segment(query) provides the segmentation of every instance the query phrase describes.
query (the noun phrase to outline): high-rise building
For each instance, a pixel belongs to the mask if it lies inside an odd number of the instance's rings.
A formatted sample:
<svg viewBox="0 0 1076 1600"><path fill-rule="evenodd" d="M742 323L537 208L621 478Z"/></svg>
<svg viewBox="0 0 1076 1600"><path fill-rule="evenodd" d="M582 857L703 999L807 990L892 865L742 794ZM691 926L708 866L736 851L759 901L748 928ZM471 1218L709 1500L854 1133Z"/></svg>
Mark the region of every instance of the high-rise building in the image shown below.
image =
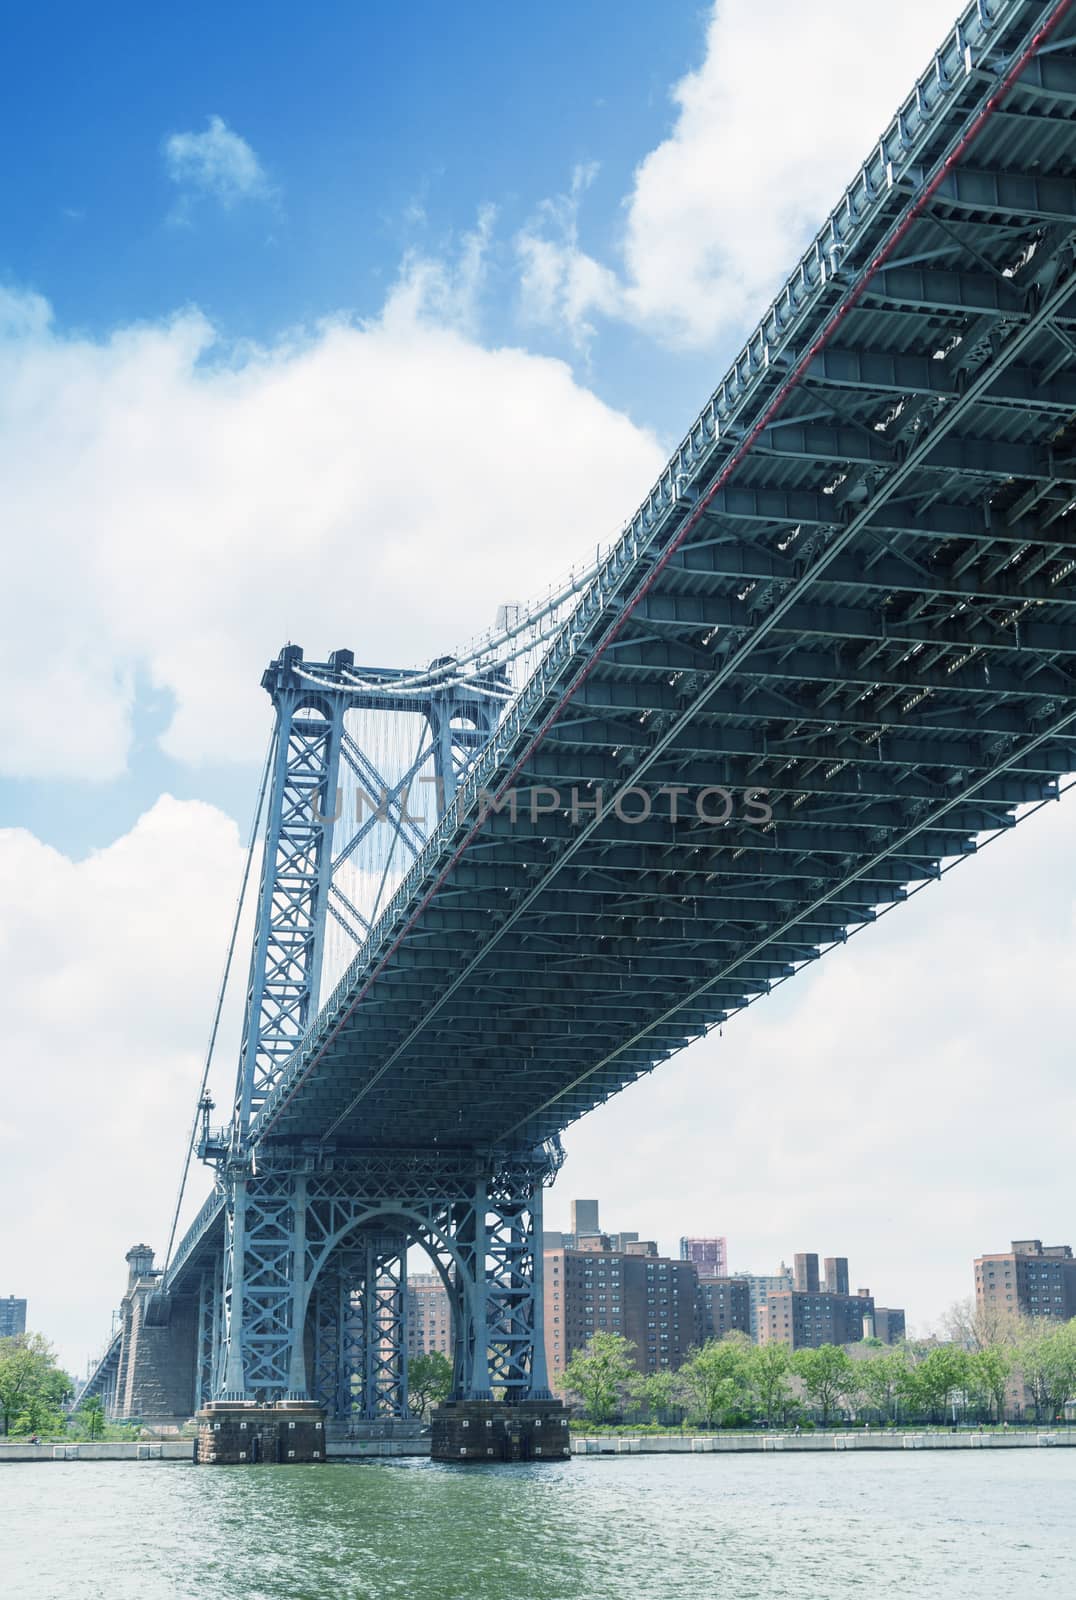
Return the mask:
<svg viewBox="0 0 1076 1600"><path fill-rule="evenodd" d="M0 1338L12 1337L26 1331L27 1299L10 1296L5 1298L0 1297Z"/></svg>
<svg viewBox="0 0 1076 1600"><path fill-rule="evenodd" d="M793 1287L793 1271L782 1262L776 1275L756 1275L743 1272L732 1274L733 1278L746 1284L749 1298L749 1329L752 1339L759 1342L761 1325L764 1318L764 1309L770 1294L786 1291Z"/></svg>
<svg viewBox="0 0 1076 1600"><path fill-rule="evenodd" d="M976 1304L981 1309L1068 1320L1076 1316L1076 1263L1070 1245L1043 1246L1039 1239L1012 1241L1010 1252L985 1255L974 1260Z"/></svg>
<svg viewBox="0 0 1076 1600"><path fill-rule="evenodd" d="M451 1360L453 1349L452 1318L449 1297L438 1273L411 1273L407 1279L407 1343L409 1357L438 1350Z"/></svg>
<svg viewBox="0 0 1076 1600"><path fill-rule="evenodd" d="M701 1330L702 1339L721 1338L730 1332L738 1331L749 1335L751 1327L750 1312L750 1296L747 1282L742 1279L730 1277L705 1277L700 1275L698 1281Z"/></svg>
<svg viewBox="0 0 1076 1600"><path fill-rule="evenodd" d="M694 1263L700 1277L726 1277L728 1269L727 1260L727 1239L722 1237L680 1237L680 1259Z"/></svg>
<svg viewBox="0 0 1076 1600"><path fill-rule="evenodd" d="M633 1343L635 1364L643 1373L677 1368L700 1336L700 1310L697 1300L697 1275L693 1264L659 1256L652 1241L630 1241L624 1250L613 1249L610 1236L602 1236L604 1245L596 1249L588 1236L586 1249L557 1247L544 1251L544 1317L547 1361L551 1378L562 1372L574 1353L599 1330L621 1334Z"/></svg>
<svg viewBox="0 0 1076 1600"><path fill-rule="evenodd" d="M875 1312L873 1297L861 1293L855 1296L832 1294L824 1290L814 1292L792 1289L768 1295L765 1313L760 1319L760 1343L783 1343L794 1349L832 1344L841 1345L860 1342L865 1334L865 1324L873 1328Z"/></svg>
<svg viewBox="0 0 1076 1600"><path fill-rule="evenodd" d="M874 1312L873 1336L890 1345L898 1343L906 1338L906 1321L904 1309L886 1308L876 1306Z"/></svg>

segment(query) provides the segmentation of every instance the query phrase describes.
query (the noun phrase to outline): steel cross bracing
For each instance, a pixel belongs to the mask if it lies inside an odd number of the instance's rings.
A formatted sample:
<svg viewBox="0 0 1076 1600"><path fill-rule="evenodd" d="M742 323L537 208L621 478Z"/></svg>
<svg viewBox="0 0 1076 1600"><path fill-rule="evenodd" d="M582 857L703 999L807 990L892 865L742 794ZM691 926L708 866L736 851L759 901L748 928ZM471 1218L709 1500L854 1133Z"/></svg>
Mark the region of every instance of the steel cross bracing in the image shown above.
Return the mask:
<svg viewBox="0 0 1076 1600"><path fill-rule="evenodd" d="M244 1143L250 1123L300 1041L316 1009L323 958L326 915L332 915L357 943L370 930L367 918L342 889L336 874L375 826L387 820L403 850L414 858L426 837L407 807L415 777L429 761L432 765L439 812L450 803L463 776L494 730L504 688L503 676L495 667L462 676L441 670L421 692L405 687L409 675L395 670L363 669L355 675L353 652L338 649L327 662L306 666L299 646L288 645L262 676L276 713L270 803L231 1134L236 1149ZM388 781L346 728L348 711L418 712L429 730L403 774ZM340 805L338 778L343 761L371 804L344 841L333 838Z"/></svg>
<svg viewBox="0 0 1076 1600"><path fill-rule="evenodd" d="M222 1264L217 1394L305 1393L307 1349L342 1348L328 1312L309 1310L318 1275L356 1229L398 1232L428 1248L455 1297L458 1395L541 1393L540 1264L541 1146L566 1125L747 1004L1049 796L1076 762L1076 193L1076 48L1067 0L985 0L965 12L494 732L322 1011L313 1017L306 963L305 1032L273 1059L220 1167L220 1193L178 1249L168 1283L178 1290L216 1251ZM331 844L304 869L310 896ZM319 792L330 795L331 749L321 759ZM324 928L324 900L311 901L310 926Z"/></svg>
<svg viewBox="0 0 1076 1600"><path fill-rule="evenodd" d="M424 1247L442 1277L454 1304L457 1396L490 1399L494 1387L510 1399L548 1396L541 1328L542 1283L540 1252L542 1189L559 1165L559 1150L488 1153L483 1160L432 1151L394 1151L382 1156L307 1152L276 1143L257 1166L224 1172L224 1233L209 1253L207 1269L199 1280L199 1385L214 1398L238 1400L306 1397L310 1385L337 1418L407 1415L405 1252L410 1243ZM171 1280L172 1293L189 1290L182 1273ZM208 1281L216 1275L222 1286L219 1304Z"/></svg>

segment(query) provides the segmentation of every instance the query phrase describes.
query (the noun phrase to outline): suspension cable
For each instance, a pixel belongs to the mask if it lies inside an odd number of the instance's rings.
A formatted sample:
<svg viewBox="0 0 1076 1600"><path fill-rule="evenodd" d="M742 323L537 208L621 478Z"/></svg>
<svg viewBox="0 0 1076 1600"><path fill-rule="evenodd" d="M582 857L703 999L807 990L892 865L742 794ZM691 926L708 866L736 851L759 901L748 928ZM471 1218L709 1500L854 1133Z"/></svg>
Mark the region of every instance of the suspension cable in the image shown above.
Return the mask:
<svg viewBox="0 0 1076 1600"><path fill-rule="evenodd" d="M206 1091L239 929L254 852L257 843L265 797L277 743L277 730L275 724L268 748L249 836L245 862L211 1028L197 1101L188 1140L179 1188L173 1213L161 1280L163 1285L169 1267L196 1140L200 1113Z"/></svg>

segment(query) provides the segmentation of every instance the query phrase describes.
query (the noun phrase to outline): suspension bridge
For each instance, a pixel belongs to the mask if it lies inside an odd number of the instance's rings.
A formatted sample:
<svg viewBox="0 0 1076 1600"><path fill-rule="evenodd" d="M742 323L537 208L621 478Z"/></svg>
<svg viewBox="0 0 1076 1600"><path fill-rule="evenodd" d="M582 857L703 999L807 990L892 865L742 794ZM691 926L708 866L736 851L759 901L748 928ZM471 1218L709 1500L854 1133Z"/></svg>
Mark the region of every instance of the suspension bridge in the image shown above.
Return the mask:
<svg viewBox="0 0 1076 1600"><path fill-rule="evenodd" d="M276 717L265 775L260 884L235 1094L221 1126L203 1097L190 1144L213 1171L212 1193L159 1272L134 1250L124 1318L91 1380L119 1415L201 1416L245 1458L237 1429L267 1409L316 1455L316 1419L406 1417L405 1254L426 1249L453 1301L455 1385L433 1444L444 1456L561 1449L542 1345L542 1192L561 1162L559 1135L572 1122L772 990L1058 793L1076 762L1076 31L1070 0L977 0L954 25L617 541L534 607L507 608L489 635L417 669L363 668L345 648L312 660L289 644L262 677Z"/></svg>

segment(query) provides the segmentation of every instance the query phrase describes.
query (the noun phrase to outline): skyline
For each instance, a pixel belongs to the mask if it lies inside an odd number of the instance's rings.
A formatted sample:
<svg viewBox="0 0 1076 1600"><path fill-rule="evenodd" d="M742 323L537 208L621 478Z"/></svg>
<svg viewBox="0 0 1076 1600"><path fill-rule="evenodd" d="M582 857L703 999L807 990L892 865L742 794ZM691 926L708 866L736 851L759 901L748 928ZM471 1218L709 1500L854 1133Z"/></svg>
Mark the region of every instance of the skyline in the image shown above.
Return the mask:
<svg viewBox="0 0 1076 1600"><path fill-rule="evenodd" d="M270 116L265 89L289 64L283 7L271 7L252 64L230 20L211 63L198 60L197 41L134 32L109 72L142 83L94 143L81 93L65 105L62 80L32 108L20 91L7 114L34 129L0 246L0 349L6 426L0 511L10 529L0 862L15 1082L0 1110L0 1200L19 1226L0 1259L0 1290L29 1298L32 1318L78 1367L105 1336L129 1245L144 1236L162 1253L232 909L269 711L257 677L288 636L317 654L342 645L389 665L429 658L492 621L497 605L529 597L615 532L953 14L949 1L910 4L898 43L847 0L829 0L808 26L786 5L780 31L738 4L662 25L640 4L612 44L595 7L577 15L574 54L560 44L570 7L556 6L541 50L524 24L498 23L499 96L485 102L494 73L468 65L468 39L416 28L410 94L435 93L453 133L433 149L438 114L408 120L390 158L380 97L356 104L340 66L319 110L293 104ZM920 1327L971 1292L971 1260L1017 1236L1072 1238L1066 1143L1076 1102L1066 1069L1074 1012L1076 822L1071 801L1053 806L812 970L568 1131L568 1167L548 1199L547 1226L566 1227L569 1194L594 1191L623 1227L645 1210L662 1245L716 1224L761 1271L799 1240L836 1241ZM751 194L736 190L735 152L761 132L743 83L763 47L791 111L816 113L817 158L807 175L779 129L758 147ZM394 22L366 28L339 8L336 46L362 44L367 73L404 46ZM212 1082L218 1103L229 1097L239 1026L230 1005ZM847 91L831 115L814 104L820 80ZM19 25L30 33L76 12L49 6ZM297 555L322 582L290 583ZM431 87L448 51L456 83ZM78 1233L86 1195L93 1195L89 1237ZM548 118L551 84L566 106Z"/></svg>

